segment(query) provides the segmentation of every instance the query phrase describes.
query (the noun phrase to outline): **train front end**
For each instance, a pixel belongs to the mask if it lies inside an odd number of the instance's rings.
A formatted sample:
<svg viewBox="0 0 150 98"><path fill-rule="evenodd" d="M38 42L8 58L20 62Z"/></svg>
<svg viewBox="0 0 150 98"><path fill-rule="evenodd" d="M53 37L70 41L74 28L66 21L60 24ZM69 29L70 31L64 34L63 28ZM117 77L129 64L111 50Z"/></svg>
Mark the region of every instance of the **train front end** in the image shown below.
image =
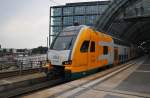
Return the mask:
<svg viewBox="0 0 150 98"><path fill-rule="evenodd" d="M71 70L67 69L67 66L71 66L72 62L72 58L71 57L73 48L76 41L78 35L83 26L71 26L66 28L61 32L59 33L53 41L50 48L48 52L49 70L48 69L47 73L48 78L65 77L63 78L68 79L71 77Z"/></svg>

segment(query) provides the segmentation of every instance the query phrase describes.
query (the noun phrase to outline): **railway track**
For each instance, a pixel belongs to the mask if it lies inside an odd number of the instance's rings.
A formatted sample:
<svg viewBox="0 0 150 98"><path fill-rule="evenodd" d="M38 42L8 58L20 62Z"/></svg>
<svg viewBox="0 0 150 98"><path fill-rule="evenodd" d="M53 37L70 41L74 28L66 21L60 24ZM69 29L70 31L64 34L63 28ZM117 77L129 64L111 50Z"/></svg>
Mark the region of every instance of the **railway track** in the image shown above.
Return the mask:
<svg viewBox="0 0 150 98"><path fill-rule="evenodd" d="M63 82L62 79L58 79L49 81L47 81L44 79L39 79L37 84L35 80L33 81L29 84L21 87L17 87L16 89L8 90L1 92L0 93L0 98L10 98L18 96L23 94L30 93L34 91L38 91L37 90L45 88L54 86L55 85L59 84Z"/></svg>
<svg viewBox="0 0 150 98"><path fill-rule="evenodd" d="M25 83L25 86L24 84L19 86L16 86L16 88L8 89L4 91L0 91L0 98L7 98L12 97L19 96L23 94L30 93L36 91L40 89L42 89L54 86L55 85L60 84L65 82L64 80L60 78L60 79L51 80L47 80L46 77L45 77L35 80L31 80L27 82L29 83ZM132 61L128 62L128 63L117 66L115 66L106 70L100 72L96 74L94 74L95 76L93 77L92 75L87 77L82 78L86 80L84 83L78 84L82 86L83 85L93 80L95 80L99 78L101 78L118 70L124 68L123 70L127 69L128 68L134 64L135 64L135 61ZM74 86L73 88L75 88Z"/></svg>
<svg viewBox="0 0 150 98"><path fill-rule="evenodd" d="M0 79L5 78L16 76L23 75L31 74L39 72L42 72L46 69L44 68L33 68L31 69L17 70L12 71L0 72Z"/></svg>

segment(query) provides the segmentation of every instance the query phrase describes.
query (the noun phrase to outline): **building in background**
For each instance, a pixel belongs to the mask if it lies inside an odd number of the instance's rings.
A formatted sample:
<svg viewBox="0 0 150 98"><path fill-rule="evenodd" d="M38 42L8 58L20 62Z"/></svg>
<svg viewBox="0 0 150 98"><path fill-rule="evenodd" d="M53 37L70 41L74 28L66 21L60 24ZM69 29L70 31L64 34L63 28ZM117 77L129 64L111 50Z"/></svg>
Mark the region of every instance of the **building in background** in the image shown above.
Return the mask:
<svg viewBox="0 0 150 98"><path fill-rule="evenodd" d="M98 18L99 16L103 15L103 13L108 6L108 3L109 5L110 1L96 1L94 2L88 2L72 3L67 3L66 5L60 6L56 6L50 7L50 25L49 29L50 29L49 31L50 35L57 35L64 27L71 26L75 23L77 22L78 23L81 25L95 26L94 25L94 24Z"/></svg>

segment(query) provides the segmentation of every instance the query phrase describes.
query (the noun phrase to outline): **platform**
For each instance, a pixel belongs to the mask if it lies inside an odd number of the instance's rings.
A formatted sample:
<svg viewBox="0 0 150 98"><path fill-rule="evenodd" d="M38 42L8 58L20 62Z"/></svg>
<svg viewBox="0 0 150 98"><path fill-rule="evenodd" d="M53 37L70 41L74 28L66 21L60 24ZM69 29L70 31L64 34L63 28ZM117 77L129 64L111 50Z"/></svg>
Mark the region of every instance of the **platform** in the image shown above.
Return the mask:
<svg viewBox="0 0 150 98"><path fill-rule="evenodd" d="M105 76L101 78L96 79L92 79L91 77L95 77L97 75L89 76L89 77L77 80L67 83L54 87L50 88L40 91L24 96L21 97L24 98L34 98L32 97L41 98L150 98L150 57L144 57L137 60L136 59L136 63L122 71L123 70L118 71L118 72L111 75ZM90 82L88 81L87 83L87 80L90 80Z"/></svg>

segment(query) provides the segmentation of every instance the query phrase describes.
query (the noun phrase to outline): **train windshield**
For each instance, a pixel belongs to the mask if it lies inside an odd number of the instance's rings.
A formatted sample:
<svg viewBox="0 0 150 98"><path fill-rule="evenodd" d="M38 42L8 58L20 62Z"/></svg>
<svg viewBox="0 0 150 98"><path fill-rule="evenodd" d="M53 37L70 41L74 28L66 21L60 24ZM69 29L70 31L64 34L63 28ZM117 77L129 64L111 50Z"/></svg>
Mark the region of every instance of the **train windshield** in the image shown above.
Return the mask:
<svg viewBox="0 0 150 98"><path fill-rule="evenodd" d="M65 28L62 32L59 33L57 37L56 37L52 43L51 48L51 49L56 50L71 50L72 49L77 36L81 28L82 27L77 26L77 27L72 26L72 27Z"/></svg>

